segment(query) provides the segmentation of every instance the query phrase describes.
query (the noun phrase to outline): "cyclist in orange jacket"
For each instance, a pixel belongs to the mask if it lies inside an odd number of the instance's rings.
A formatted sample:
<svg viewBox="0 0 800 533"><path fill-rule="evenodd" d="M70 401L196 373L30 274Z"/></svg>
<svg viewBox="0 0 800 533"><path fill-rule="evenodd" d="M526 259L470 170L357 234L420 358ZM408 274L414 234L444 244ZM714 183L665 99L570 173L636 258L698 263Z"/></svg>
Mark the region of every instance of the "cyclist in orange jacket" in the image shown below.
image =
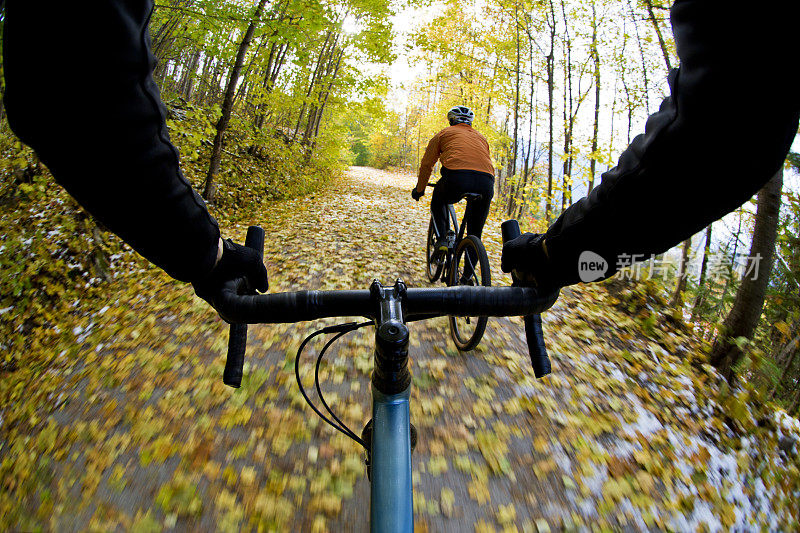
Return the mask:
<svg viewBox="0 0 800 533"><path fill-rule="evenodd" d="M429 142L420 164L417 186L412 190L412 198L418 201L423 196L435 163L438 159L442 164L441 177L434 188L431 204L434 226L438 240L436 248L445 248L444 239L448 228L447 206L457 202L469 193L481 194L481 199L470 203L465 217L468 234L480 237L487 217L494 192L494 172L488 143L483 135L473 128L474 113L466 106L457 106L450 109L447 115L450 126L438 132Z"/></svg>

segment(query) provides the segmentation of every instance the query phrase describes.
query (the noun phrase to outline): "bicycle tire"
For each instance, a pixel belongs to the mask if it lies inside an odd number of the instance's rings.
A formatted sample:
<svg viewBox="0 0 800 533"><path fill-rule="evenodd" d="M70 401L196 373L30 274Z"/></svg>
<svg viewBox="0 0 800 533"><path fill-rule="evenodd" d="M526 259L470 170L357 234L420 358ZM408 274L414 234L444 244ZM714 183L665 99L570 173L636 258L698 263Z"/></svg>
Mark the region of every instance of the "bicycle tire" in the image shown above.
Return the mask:
<svg viewBox="0 0 800 533"><path fill-rule="evenodd" d="M426 273L429 281L432 283L438 279L442 272L443 266L443 262L439 262L435 264L431 261L437 239L434 230L433 219L431 218L429 225L427 238L426 251Z"/></svg>
<svg viewBox="0 0 800 533"><path fill-rule="evenodd" d="M479 238L473 235L467 235L458 245L454 254L449 275L449 286L464 285L474 285L491 286L491 276L488 257L485 248ZM475 348L482 338L489 318L485 316L473 317L463 317L449 316L451 336L459 351L469 351ZM470 276L465 277L465 267L468 267L468 250L474 251L477 258L477 262ZM468 328L474 320L474 329ZM479 273L475 272L475 267L481 271Z"/></svg>

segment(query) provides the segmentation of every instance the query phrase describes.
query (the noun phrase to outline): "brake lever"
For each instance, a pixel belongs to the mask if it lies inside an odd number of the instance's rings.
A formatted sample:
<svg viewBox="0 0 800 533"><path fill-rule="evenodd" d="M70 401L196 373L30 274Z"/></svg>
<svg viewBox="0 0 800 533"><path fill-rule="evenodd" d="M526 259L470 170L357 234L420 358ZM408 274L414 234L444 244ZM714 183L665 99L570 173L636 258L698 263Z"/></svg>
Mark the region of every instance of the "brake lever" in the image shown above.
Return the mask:
<svg viewBox="0 0 800 533"><path fill-rule="evenodd" d="M229 335L228 349L225 368L223 374L223 383L233 388L240 388L242 379L244 359L246 350L247 332L247 324L231 324ZM262 257L264 252L264 230L258 226L249 226L245 242L245 246L254 250Z"/></svg>
<svg viewBox="0 0 800 533"><path fill-rule="evenodd" d="M547 351L543 333L541 315L537 314L525 315L524 320L526 335L526 339L533 369L536 378L541 378L551 373L551 364ZM504 244L509 241L521 235L521 231L517 220L511 219L501 223L502 240ZM523 286L516 274L512 272L513 286Z"/></svg>

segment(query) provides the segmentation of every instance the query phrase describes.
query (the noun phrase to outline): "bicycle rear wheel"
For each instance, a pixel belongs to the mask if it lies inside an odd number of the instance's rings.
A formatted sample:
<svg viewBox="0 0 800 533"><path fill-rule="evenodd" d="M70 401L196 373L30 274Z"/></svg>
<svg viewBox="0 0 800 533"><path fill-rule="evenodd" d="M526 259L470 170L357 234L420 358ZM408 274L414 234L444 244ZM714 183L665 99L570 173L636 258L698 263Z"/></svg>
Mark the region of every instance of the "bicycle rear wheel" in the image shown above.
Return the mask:
<svg viewBox="0 0 800 533"><path fill-rule="evenodd" d="M467 235L459 244L455 251L449 277L449 285L491 286L491 276L488 257L484 247L480 239L472 235ZM487 316L475 317L463 317L449 316L451 335L456 346L461 351L468 351L473 349L480 341L484 333L488 320Z"/></svg>
<svg viewBox="0 0 800 533"><path fill-rule="evenodd" d="M435 282L441 274L443 267L443 258L438 260L433 261L433 257L435 250L435 246L437 239L434 229L433 219L431 218L429 225L426 248L426 273L428 278L431 283Z"/></svg>

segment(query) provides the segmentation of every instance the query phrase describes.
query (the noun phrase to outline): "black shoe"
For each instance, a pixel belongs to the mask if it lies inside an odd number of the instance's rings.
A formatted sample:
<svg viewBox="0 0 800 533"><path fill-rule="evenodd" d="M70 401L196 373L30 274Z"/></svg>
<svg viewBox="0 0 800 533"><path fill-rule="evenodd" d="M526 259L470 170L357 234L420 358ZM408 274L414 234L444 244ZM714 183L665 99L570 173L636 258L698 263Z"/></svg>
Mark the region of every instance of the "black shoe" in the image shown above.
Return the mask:
<svg viewBox="0 0 800 533"><path fill-rule="evenodd" d="M444 258L446 254L449 249L446 237L441 237L434 245L434 250L431 259L432 262L436 262Z"/></svg>

